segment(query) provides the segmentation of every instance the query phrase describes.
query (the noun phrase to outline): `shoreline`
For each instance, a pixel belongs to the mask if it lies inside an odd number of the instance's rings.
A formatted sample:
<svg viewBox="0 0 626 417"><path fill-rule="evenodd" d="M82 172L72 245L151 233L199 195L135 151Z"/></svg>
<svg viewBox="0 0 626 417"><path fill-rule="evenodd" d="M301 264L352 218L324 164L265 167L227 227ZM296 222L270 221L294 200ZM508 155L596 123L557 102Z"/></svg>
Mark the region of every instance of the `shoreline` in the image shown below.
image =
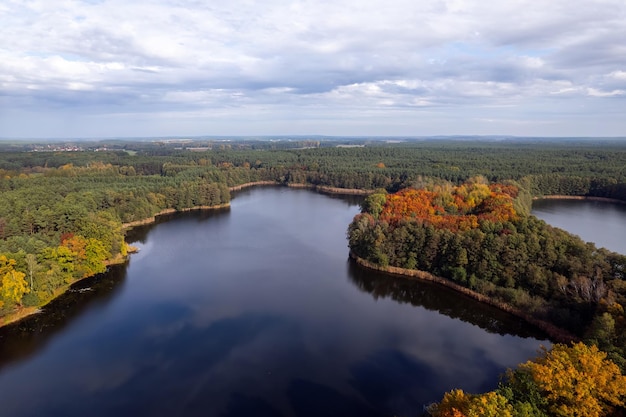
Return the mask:
<svg viewBox="0 0 626 417"><path fill-rule="evenodd" d="M158 217L165 215L177 213L181 213L193 211L210 210L216 210L230 207L230 203L219 204L221 205L209 206L196 206L188 208L180 209L164 209L152 216L147 218L126 223L122 223L122 229L131 229L134 227L146 225L155 223Z"/></svg>
<svg viewBox="0 0 626 417"><path fill-rule="evenodd" d="M626 201L621 200L612 198L605 197L587 196L579 196L557 195L550 195L546 196L538 196L532 198L533 201L542 200L576 200L583 201L585 200L590 201L594 201L610 203L622 204L626 204Z"/></svg>
<svg viewBox="0 0 626 417"><path fill-rule="evenodd" d="M348 189L300 183L293 183L283 184L272 181L257 181L242 184L235 186L229 187L229 192L234 192L258 186L287 186L288 188L303 189L308 189L322 193L340 195L370 195L374 190L352 189ZM150 217L122 224L122 229L130 229L137 226L141 226L155 223L158 217L164 215L194 211L199 210L216 210L230 207L230 202L213 206L196 206L179 210L171 208L169 209L164 209Z"/></svg>
<svg viewBox="0 0 626 417"><path fill-rule="evenodd" d="M365 196L374 192L374 190L362 189L352 189L302 183L281 183L273 181L259 181L255 182L251 182L243 184L237 186L229 187L229 192L237 191L256 186L279 186L297 189L309 189L320 193L340 195L361 195Z"/></svg>
<svg viewBox="0 0 626 417"><path fill-rule="evenodd" d="M543 331L549 336L557 340L565 337L564 341L575 340L573 336L547 322L526 316L522 311L461 286L444 278L435 276L425 271L411 270L394 267L381 267L356 256L350 251L350 256L361 266L378 271L395 275L423 280L437 283L465 294L478 301L483 302L501 309L523 319ZM297 189L309 189L321 193L339 195L351 195L366 196L374 192L374 190L357 189L349 189L302 183L292 183L282 184L275 181L256 181L229 187L229 193L257 186L284 186ZM75 283L92 276L81 278L58 289L52 298L40 307L25 307L11 314L0 318L0 327L6 326L26 318L34 314L39 314L49 303L63 294ZM211 206L196 206L179 210L171 208L163 210L147 218L126 223L122 223L122 229L126 230L155 223L159 216L201 210L217 210L230 207L230 203ZM549 196L533 197L533 201L543 199L586 200L626 204L626 201L601 197L581 196L551 195ZM129 246L127 255L105 260L105 266L121 264L128 262L130 255L138 251Z"/></svg>
<svg viewBox="0 0 626 417"><path fill-rule="evenodd" d="M347 195L355 195L366 196L372 194L375 190L366 190L359 188L345 188L331 187L324 185L319 185L300 183L292 183L282 184L275 181L256 181L228 187L228 192L239 191L258 186L272 186L311 190L326 194ZM230 207L230 203L226 203L213 206L198 206L190 207L178 210L171 208L162 210L152 216L126 223L122 223L122 229L131 229L137 226L143 226L157 222L157 217L177 213L184 213L199 210L216 210ZM613 203L626 204L626 201L618 200L613 198L599 197L576 196L560 195L548 195L550 196L533 197L533 201L540 200L580 200L599 201L609 203Z"/></svg>
<svg viewBox="0 0 626 417"><path fill-rule="evenodd" d="M287 187L291 188L304 189L309 189L320 193L340 195L354 195L365 196L373 193L375 190L357 189L351 189L334 187L302 183L286 183Z"/></svg>
<svg viewBox="0 0 626 417"><path fill-rule="evenodd" d="M81 281L99 275L95 274L77 279L69 284L66 284L56 289L52 297L40 306L36 306L23 307L12 313L0 318L0 328L16 323L32 315L41 313L47 305L65 293L75 284ZM122 229L126 230L135 227L155 223L159 216L181 212L187 212L199 210L215 210L227 208L231 205L227 203L214 206L196 206L179 210L173 209L164 209L152 216L144 219L122 224ZM131 255L138 252L137 248L125 242L127 246L127 255L123 256L119 254L112 258L102 261L107 268L110 266L124 264L128 262Z"/></svg>
<svg viewBox="0 0 626 417"><path fill-rule="evenodd" d="M16 323L32 315L42 313L46 306L68 291L73 285L79 282L108 272L108 267L127 263L130 255L138 252L138 248L127 244L127 255L123 256L119 254L113 258L104 260L103 263L107 269L103 272L76 279L76 280L68 284L65 284L54 291L53 296L42 305L38 306L33 306L23 307L12 313L0 318L0 328Z"/></svg>
<svg viewBox="0 0 626 417"><path fill-rule="evenodd" d="M48 304L63 294L67 292L72 285L80 281L96 275L80 278L55 290L53 297L44 304L40 306L36 306L23 307L3 317L0 317L0 328L20 321L32 315L41 313ZM211 206L196 206L179 210L171 208L162 210L152 216L143 219L125 223L122 223L122 230L128 230L140 226L152 224L156 222L158 217L170 214L204 210L217 210L230 207L230 203ZM287 184L288 187L295 188L306 188L321 192L332 194L357 195L367 195L372 191L355 189L345 189L304 184ZM285 186L274 181L256 181L229 187L229 192L237 191L256 186ZM137 249L127 244L128 251L126 256L117 255L115 258L105 260L104 263L107 268L112 265L116 265L123 264L129 261L130 255L137 252Z"/></svg>
<svg viewBox="0 0 626 417"><path fill-rule="evenodd" d="M391 275L409 279L415 279L423 281L432 282L443 286L463 294L479 302L492 306L521 319L534 326L545 333L552 341L559 343L566 343L579 340L575 336L549 322L529 316L524 311L479 293L455 283L445 278L434 275L426 271L420 270L415 270L389 266L384 267L373 263L362 258L350 251L349 256L361 267Z"/></svg>
<svg viewBox="0 0 626 417"><path fill-rule="evenodd" d="M242 184L235 186L229 187L230 192L243 190L244 189L256 186L268 186L281 185L281 184L274 181L256 181L254 182L250 182Z"/></svg>

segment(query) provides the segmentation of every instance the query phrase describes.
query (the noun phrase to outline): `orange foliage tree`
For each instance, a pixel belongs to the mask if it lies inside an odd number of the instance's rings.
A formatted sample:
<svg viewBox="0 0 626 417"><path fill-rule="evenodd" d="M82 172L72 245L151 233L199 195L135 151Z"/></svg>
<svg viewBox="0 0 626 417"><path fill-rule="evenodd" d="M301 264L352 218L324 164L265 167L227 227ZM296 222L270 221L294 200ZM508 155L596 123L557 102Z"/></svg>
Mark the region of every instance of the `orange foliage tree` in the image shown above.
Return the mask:
<svg viewBox="0 0 626 417"><path fill-rule="evenodd" d="M509 185L494 184L489 186L481 183L472 183L454 187L437 187L432 190L409 188L388 196L380 214L380 220L393 225L404 219L416 219L433 225L438 228L445 228L455 232L477 228L482 221L503 222L516 219L516 213L512 202L517 193L517 188Z"/></svg>

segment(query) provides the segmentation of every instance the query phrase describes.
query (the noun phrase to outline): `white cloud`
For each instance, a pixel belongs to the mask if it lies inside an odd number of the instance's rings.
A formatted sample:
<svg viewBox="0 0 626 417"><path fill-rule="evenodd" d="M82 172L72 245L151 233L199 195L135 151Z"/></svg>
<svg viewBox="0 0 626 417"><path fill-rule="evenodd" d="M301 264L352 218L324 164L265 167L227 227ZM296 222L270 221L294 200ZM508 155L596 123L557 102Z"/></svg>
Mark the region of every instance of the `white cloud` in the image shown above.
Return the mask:
<svg viewBox="0 0 626 417"><path fill-rule="evenodd" d="M626 81L626 71L617 70L610 73L609 76L617 80L622 80Z"/></svg>
<svg viewBox="0 0 626 417"><path fill-rule="evenodd" d="M621 90L603 91L593 88L588 88L586 93L590 96L597 97L610 97L621 96L626 95L626 91L625 90Z"/></svg>
<svg viewBox="0 0 626 417"><path fill-rule="evenodd" d="M626 4L620 0L593 1L577 5L561 0L538 4L523 0L493 3L476 0L381 1L377 0L322 2L271 0L258 4L244 0L199 2L194 0L128 2L120 0L85 1L64 0L56 1L3 2L0 8L0 110L29 114L48 113L53 102L55 112L90 112L89 116L159 112L165 111L191 121L196 111L245 108L259 108L282 129L290 124L302 128L296 121L314 118L323 124L328 114L344 115L354 121L352 134L368 134L371 125L364 111L387 111L388 134L408 134L392 128L391 121L410 130L416 116L406 110L438 109L438 116L461 128L462 115L478 108L514 106L520 117L531 112L538 101L558 99L564 116L584 105L588 114L606 114L602 99L624 110L626 50L622 40L626 38ZM47 135L44 123L37 132L32 126L20 126L20 117L0 123L0 135ZM196 124L190 121L182 134L204 134L206 126L199 117ZM612 135L626 132L626 121L601 125L613 127L602 134ZM272 123L258 123L260 134L299 133L270 130ZM561 125L563 136L577 131L575 119ZM527 134L517 123L501 134ZM466 133L481 133L468 121ZM229 133L226 120L220 133ZM364 114L360 130L358 126L359 113ZM156 132L146 128L146 136Z"/></svg>

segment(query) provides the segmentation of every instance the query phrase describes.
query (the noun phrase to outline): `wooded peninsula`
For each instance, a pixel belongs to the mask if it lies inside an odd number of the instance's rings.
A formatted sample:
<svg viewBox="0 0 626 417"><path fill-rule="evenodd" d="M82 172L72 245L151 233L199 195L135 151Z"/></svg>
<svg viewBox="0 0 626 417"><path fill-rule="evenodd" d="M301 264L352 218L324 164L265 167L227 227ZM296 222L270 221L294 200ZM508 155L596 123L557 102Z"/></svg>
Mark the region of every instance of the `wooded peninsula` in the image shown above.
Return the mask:
<svg viewBox="0 0 626 417"><path fill-rule="evenodd" d="M105 141L76 144L45 144L1 143L0 151L0 325L39 309L79 279L105 272L109 263L123 261L129 250L125 240L126 227L153 217L159 213L229 205L232 190L245 184L254 183L315 187L334 193L349 189L369 194L347 232L352 255L378 268L426 272L527 316L563 331L561 339L585 342L569 347L560 344L533 363L546 365L546 371L528 364L511 373L498 392L472 396L461 392L447 394L441 404L430 409L433 415L492 415L474 412L487 403L502 415L605 415L623 405L626 383L621 374L626 368L626 256L593 246L530 215L533 198L556 195L600 198L626 202L626 141L614 140L484 140L468 139L404 140L357 139L327 140L284 139L278 140L203 140ZM611 399L599 398L597 409L578 414L562 396L551 398L539 377L552 370L550 360L558 353L577 363L595 361L612 374L602 376L612 384L593 389L612 390Z"/></svg>

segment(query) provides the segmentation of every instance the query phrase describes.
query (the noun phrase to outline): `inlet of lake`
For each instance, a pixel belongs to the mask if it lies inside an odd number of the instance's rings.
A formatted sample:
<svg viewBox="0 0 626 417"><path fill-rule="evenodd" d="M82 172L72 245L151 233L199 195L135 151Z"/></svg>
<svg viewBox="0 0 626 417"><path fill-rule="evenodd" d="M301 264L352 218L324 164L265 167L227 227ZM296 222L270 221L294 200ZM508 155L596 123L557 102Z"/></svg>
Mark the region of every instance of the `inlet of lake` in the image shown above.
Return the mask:
<svg viewBox="0 0 626 417"><path fill-rule="evenodd" d="M247 189L235 195L229 209L186 213L160 219L159 223L132 230L127 238L141 249L126 265L114 267L107 274L79 282L40 313L14 325L0 329L0 415L17 417L130 416L417 416L425 405L440 399L445 392L457 387L473 393L494 389L503 371L535 356L541 345L550 345L543 335L518 319L435 285L361 270L348 259L346 227L358 211L358 199L324 195L305 190L272 187ZM626 212L618 222L626 223Z"/></svg>

